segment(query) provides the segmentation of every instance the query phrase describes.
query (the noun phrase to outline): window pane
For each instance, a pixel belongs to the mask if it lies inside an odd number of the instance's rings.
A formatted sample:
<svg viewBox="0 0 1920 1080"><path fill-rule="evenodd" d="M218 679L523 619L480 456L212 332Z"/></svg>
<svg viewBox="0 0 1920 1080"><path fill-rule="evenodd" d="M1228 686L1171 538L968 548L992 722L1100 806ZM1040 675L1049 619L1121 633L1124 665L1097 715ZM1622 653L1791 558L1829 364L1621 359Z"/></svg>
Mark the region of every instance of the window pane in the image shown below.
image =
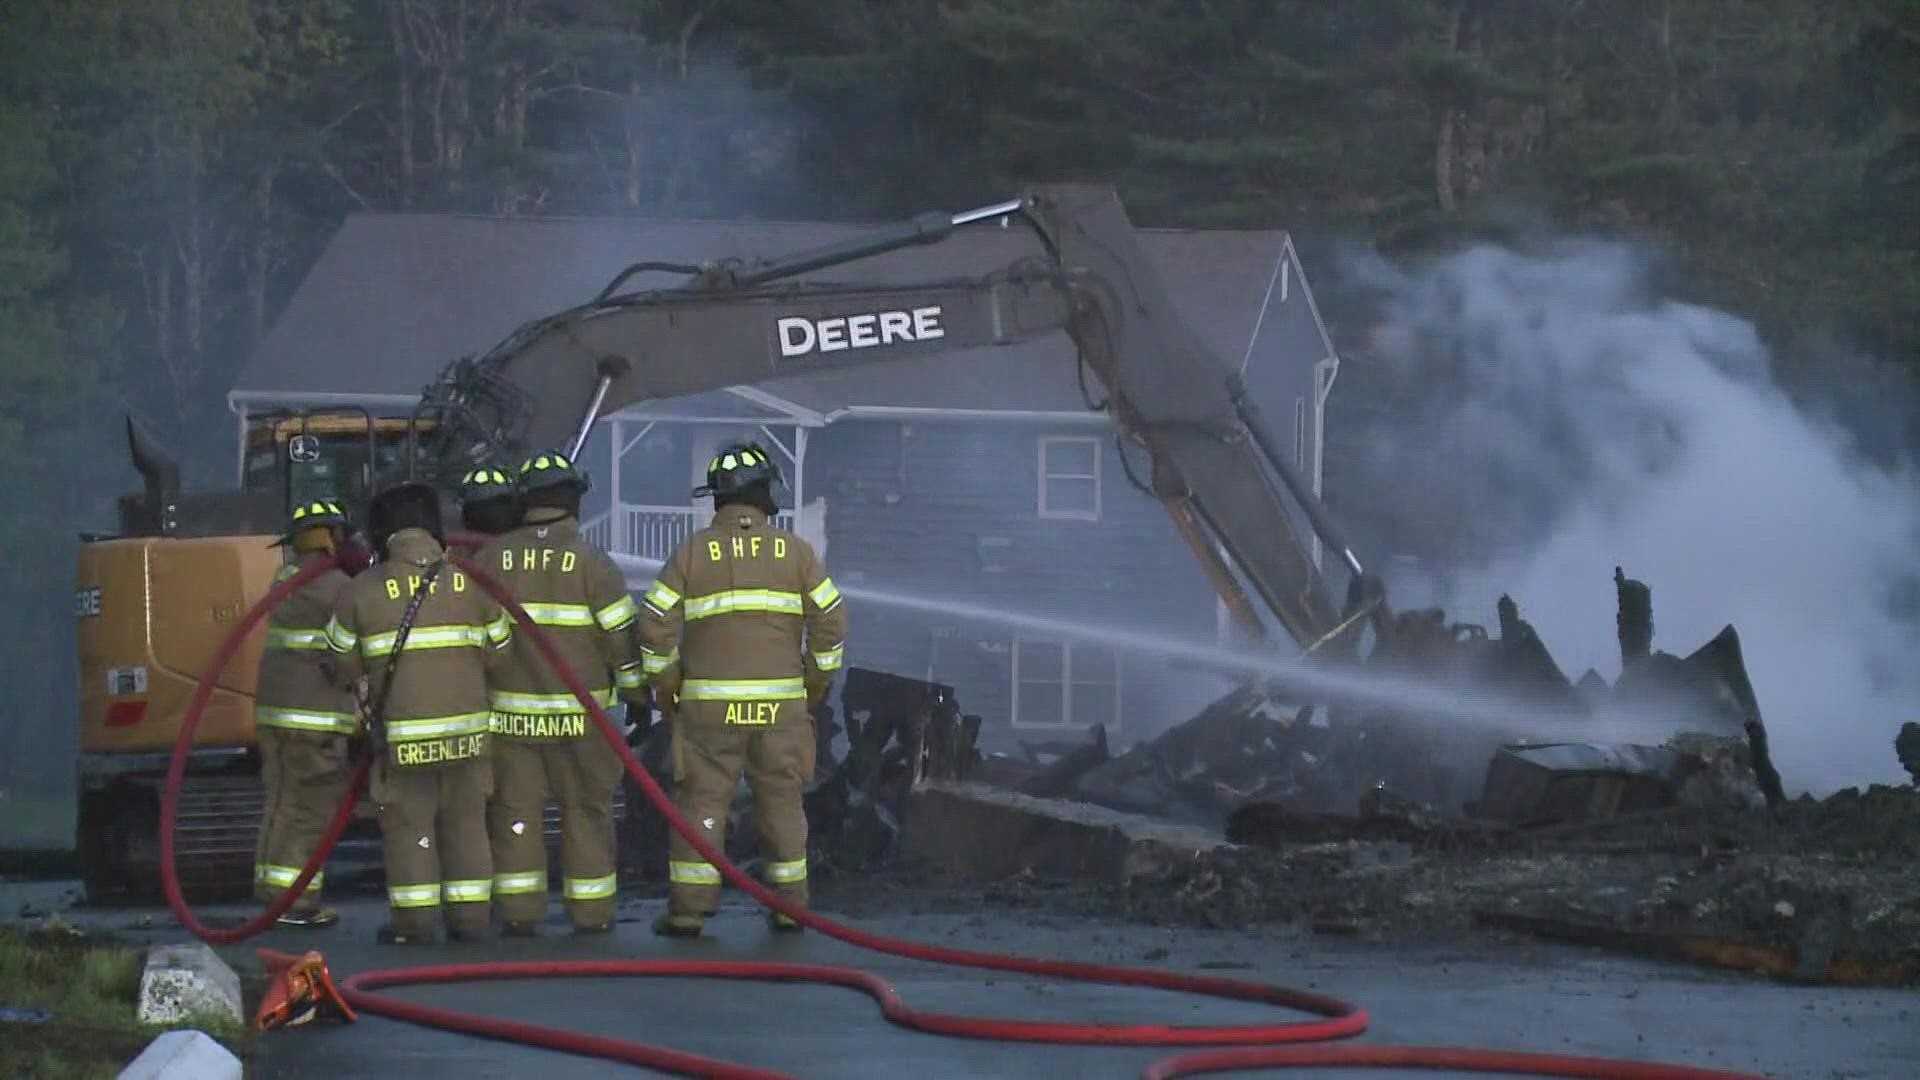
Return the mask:
<svg viewBox="0 0 1920 1080"><path fill-rule="evenodd" d="M1051 440L1045 443L1045 473L1050 477L1077 477L1092 478L1095 473L1095 461L1098 450L1098 443L1091 440Z"/></svg>
<svg viewBox="0 0 1920 1080"><path fill-rule="evenodd" d="M1075 683L1111 684L1115 681L1118 669L1117 656L1112 649L1077 643L1071 650L1071 676Z"/></svg>
<svg viewBox="0 0 1920 1080"><path fill-rule="evenodd" d="M1016 722L1021 725L1035 725L1058 724L1062 722L1063 689L1059 684L1029 683L1023 681L1018 690L1016 709Z"/></svg>
<svg viewBox="0 0 1920 1080"><path fill-rule="evenodd" d="M1111 729L1117 724L1118 690L1110 683L1099 685L1076 682L1072 689L1070 722L1075 726L1088 727L1096 723L1105 724Z"/></svg>
<svg viewBox="0 0 1920 1080"><path fill-rule="evenodd" d="M1091 479L1055 479L1046 480L1045 511L1052 513L1094 514L1097 509L1097 483Z"/></svg>
<svg viewBox="0 0 1920 1080"><path fill-rule="evenodd" d="M1064 676L1064 649L1061 644L1041 641L1022 640L1017 643L1019 680L1023 683L1060 683Z"/></svg>

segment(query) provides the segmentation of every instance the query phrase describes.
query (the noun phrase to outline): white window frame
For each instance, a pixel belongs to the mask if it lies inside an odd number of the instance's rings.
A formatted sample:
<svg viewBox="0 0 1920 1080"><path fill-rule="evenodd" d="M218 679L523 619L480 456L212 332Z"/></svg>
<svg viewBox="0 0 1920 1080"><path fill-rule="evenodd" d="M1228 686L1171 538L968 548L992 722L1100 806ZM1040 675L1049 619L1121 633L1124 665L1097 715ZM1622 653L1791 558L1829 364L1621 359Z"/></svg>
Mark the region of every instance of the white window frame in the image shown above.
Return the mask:
<svg viewBox="0 0 1920 1080"><path fill-rule="evenodd" d="M1037 461L1038 517L1045 519L1095 521L1100 520L1103 507L1102 442L1099 438L1080 436L1042 436L1038 441ZM1092 481L1094 495L1092 512L1078 509L1053 509L1048 506L1048 486L1051 479ZM1048 468L1048 448L1057 445L1075 445L1086 446L1092 450L1092 474L1050 472Z"/></svg>
<svg viewBox="0 0 1920 1080"><path fill-rule="evenodd" d="M1074 683L1072 664L1074 643L1055 639L1037 638L1022 638L1015 636L1010 651L1011 684L1010 705L1010 727L1031 730L1066 731L1085 731L1091 728L1073 723L1072 695ZM1021 690L1020 657L1023 643L1058 647L1061 651L1060 685L1062 690L1061 719L1057 721L1023 720L1020 716L1020 694ZM1118 728L1124 711L1124 658L1118 650L1109 649L1113 655L1113 669L1114 715L1094 722L1104 723L1110 733ZM1081 648L1107 648L1103 646L1081 644Z"/></svg>

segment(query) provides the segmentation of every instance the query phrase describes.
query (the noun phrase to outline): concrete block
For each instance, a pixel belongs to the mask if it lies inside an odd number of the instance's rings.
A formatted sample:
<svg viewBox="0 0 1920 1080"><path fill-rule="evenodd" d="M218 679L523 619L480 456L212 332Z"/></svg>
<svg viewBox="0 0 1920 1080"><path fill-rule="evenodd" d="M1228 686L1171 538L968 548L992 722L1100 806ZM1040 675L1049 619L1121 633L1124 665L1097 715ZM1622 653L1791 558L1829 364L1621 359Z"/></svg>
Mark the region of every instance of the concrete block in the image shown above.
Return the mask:
<svg viewBox="0 0 1920 1080"><path fill-rule="evenodd" d="M966 880L994 882L1028 871L1038 876L1122 883L1137 877L1155 877L1169 873L1230 845L1218 833L1082 803L1028 796L974 782L922 781L908 795L902 826L901 853L941 872Z"/></svg>
<svg viewBox="0 0 1920 1080"><path fill-rule="evenodd" d="M119 1080L241 1080L244 1072L240 1060L224 1046L203 1032L192 1030L178 1030L161 1033L130 1063L118 1074Z"/></svg>
<svg viewBox="0 0 1920 1080"><path fill-rule="evenodd" d="M204 943L194 942L188 944L154 947L149 951L141 982L138 1018L143 1023L171 1024L210 1014L226 1017L237 1025L244 1023L240 982L235 972Z"/></svg>

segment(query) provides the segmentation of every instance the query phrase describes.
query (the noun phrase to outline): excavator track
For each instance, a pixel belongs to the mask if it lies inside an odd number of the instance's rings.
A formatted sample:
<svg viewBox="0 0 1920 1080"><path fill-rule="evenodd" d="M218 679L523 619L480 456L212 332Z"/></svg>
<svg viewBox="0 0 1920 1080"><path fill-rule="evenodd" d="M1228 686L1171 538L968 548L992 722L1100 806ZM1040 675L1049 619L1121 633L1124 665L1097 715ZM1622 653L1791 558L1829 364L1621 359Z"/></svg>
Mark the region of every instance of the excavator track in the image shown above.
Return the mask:
<svg viewBox="0 0 1920 1080"><path fill-rule="evenodd" d="M182 786L175 829L179 876L185 896L197 903L246 902L252 897L256 840L265 814L265 791L257 773L225 770L188 774ZM157 801L158 778L131 778L96 796L98 809L87 827L87 890L93 903L149 903L160 897ZM558 873L560 845L560 813L550 800L543 814L543 834L551 871ZM351 829L370 858L378 860L378 827L370 820ZM625 834L628 793L623 786L613 797L613 818ZM363 798L361 815L373 812Z"/></svg>
<svg viewBox="0 0 1920 1080"><path fill-rule="evenodd" d="M252 894L256 840L265 812L265 791L257 775L204 775L185 779L179 804L176 838L180 876L186 895L241 899Z"/></svg>

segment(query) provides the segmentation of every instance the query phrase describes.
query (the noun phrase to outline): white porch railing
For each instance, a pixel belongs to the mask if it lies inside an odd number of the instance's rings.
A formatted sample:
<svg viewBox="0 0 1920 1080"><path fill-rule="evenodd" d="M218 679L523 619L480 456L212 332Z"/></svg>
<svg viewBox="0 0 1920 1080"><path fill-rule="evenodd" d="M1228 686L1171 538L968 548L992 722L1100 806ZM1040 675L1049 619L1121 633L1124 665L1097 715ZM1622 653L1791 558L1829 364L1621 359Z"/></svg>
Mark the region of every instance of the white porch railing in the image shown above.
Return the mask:
<svg viewBox="0 0 1920 1080"><path fill-rule="evenodd" d="M711 511L682 507L637 505L617 503L606 513L592 517L582 524L583 535L592 543L608 551L662 561L684 540L711 520ZM776 528L795 530L794 514L782 511L771 520Z"/></svg>

